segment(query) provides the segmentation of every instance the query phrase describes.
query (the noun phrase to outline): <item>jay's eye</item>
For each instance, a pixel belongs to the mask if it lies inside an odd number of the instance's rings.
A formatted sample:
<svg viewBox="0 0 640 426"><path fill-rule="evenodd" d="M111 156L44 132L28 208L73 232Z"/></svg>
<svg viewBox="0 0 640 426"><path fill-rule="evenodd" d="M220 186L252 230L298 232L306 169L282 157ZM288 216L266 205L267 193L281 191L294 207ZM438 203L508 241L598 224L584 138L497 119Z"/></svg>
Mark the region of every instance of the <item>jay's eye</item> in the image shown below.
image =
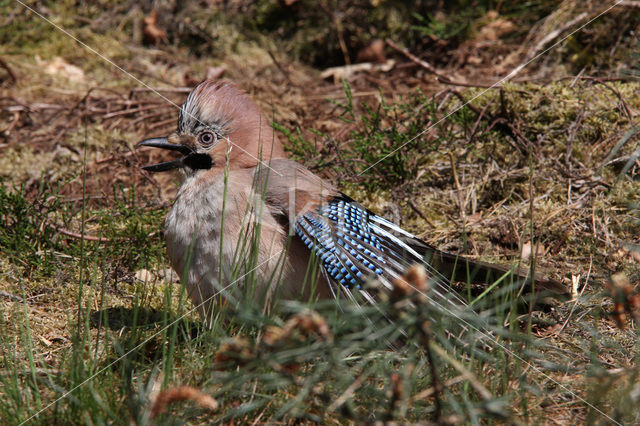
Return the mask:
<svg viewBox="0 0 640 426"><path fill-rule="evenodd" d="M208 131L203 131L205 132L200 133L198 137L198 141L204 148L209 147L216 141L216 137L213 133Z"/></svg>

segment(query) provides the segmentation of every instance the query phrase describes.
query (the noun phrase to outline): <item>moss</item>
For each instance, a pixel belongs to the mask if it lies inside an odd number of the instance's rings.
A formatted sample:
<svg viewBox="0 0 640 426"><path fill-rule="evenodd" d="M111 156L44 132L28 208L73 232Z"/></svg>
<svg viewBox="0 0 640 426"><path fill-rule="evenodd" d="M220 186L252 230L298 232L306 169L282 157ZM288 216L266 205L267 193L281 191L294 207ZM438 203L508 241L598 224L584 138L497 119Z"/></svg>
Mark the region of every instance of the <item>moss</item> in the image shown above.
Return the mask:
<svg viewBox="0 0 640 426"><path fill-rule="evenodd" d="M24 182L28 180L39 180L43 172L50 168L53 162L55 155L52 153L40 152L35 154L30 147L14 147L6 149L0 159L0 175L10 179L15 182Z"/></svg>

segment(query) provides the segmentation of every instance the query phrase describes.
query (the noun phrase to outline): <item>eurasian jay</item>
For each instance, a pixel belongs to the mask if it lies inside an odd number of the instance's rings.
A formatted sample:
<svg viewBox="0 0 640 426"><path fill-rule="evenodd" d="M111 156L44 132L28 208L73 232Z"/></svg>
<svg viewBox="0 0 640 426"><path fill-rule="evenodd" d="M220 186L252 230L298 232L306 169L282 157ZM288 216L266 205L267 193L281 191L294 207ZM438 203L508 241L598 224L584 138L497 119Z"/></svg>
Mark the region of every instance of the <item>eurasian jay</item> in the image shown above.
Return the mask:
<svg viewBox="0 0 640 426"><path fill-rule="evenodd" d="M180 169L184 178L173 206L166 219L165 232L169 257L173 267L186 285L191 300L205 318L210 318L213 296L229 285L249 274L256 284L257 294L289 299L338 297L342 294L352 297L354 291L374 304L374 298L363 285L375 276L386 288L412 264L423 263L432 279L434 296L453 303L463 303L448 285L449 280L476 283L492 282L507 272L508 268L468 259L440 251L385 219L373 213L300 164L287 159L282 145L269 123L248 96L230 83L205 81L194 88L181 108L176 132L167 137L146 139L137 145L160 148L179 152L183 157L173 161L142 167L150 173ZM567 292L562 285L556 281L535 277L536 288ZM516 270L513 277L527 283L526 271Z"/></svg>

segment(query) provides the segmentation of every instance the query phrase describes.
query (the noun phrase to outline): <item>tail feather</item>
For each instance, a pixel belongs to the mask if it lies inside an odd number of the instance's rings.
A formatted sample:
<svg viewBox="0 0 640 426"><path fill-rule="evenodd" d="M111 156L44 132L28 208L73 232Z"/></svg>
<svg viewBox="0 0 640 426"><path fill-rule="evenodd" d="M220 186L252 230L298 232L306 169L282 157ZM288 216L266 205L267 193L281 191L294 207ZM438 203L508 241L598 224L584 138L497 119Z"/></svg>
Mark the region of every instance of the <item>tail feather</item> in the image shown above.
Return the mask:
<svg viewBox="0 0 640 426"><path fill-rule="evenodd" d="M532 288L531 283L536 293L540 292L562 299L569 298L570 294L566 286L558 281L537 273L532 278L530 268L514 267L508 267L471 259L461 256L441 251L420 241L420 247L416 247L428 263L438 270L446 277L452 281L474 284L486 284L494 282L506 274L510 274L513 278L521 283L524 292L530 292Z"/></svg>

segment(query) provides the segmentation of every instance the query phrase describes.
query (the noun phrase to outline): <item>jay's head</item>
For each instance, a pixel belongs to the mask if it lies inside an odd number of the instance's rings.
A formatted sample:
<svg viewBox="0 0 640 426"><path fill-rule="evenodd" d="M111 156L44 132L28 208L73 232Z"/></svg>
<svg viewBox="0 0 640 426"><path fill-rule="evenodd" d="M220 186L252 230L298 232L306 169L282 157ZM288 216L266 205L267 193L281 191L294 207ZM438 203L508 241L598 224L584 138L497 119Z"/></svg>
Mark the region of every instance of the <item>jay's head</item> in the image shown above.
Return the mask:
<svg viewBox="0 0 640 426"><path fill-rule="evenodd" d="M165 149L181 153L183 157L176 160L142 167L147 171L156 172L177 169L181 169L189 175L199 171L215 168L224 168L228 158L230 168L255 167L259 162L273 158L285 158L284 151L268 121L263 117L258 108L245 93L229 83L206 80L193 89L180 109L177 131L167 137L156 137L139 142L136 146L147 146Z"/></svg>

